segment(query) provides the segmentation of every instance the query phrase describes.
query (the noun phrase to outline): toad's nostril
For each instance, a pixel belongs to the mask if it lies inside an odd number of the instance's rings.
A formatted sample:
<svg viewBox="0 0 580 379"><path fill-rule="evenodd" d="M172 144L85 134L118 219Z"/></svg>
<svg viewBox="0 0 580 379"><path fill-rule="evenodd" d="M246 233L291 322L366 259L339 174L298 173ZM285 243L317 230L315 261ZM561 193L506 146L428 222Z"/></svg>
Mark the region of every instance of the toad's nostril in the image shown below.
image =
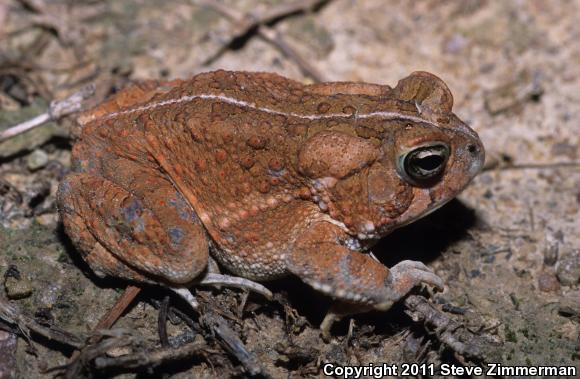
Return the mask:
<svg viewBox="0 0 580 379"><path fill-rule="evenodd" d="M477 175L482 169L484 164L485 158L485 151L483 146L475 144L470 144L465 147L471 156L471 166L468 172L473 176Z"/></svg>

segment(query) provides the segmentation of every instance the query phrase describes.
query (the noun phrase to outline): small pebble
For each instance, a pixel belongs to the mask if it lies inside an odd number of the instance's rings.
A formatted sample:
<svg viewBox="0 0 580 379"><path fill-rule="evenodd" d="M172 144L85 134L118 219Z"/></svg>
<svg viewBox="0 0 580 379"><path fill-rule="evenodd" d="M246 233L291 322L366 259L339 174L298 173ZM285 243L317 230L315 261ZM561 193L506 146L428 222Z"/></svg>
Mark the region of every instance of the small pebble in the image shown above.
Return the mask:
<svg viewBox="0 0 580 379"><path fill-rule="evenodd" d="M32 294L33 288L31 282L24 278L17 279L13 277L6 277L4 284L7 297L12 300L22 299L28 297Z"/></svg>
<svg viewBox="0 0 580 379"><path fill-rule="evenodd" d="M131 353L131 348L127 346L122 346L120 347L115 347L107 351L106 354L111 357L119 357Z"/></svg>
<svg viewBox="0 0 580 379"><path fill-rule="evenodd" d="M544 292L557 292L560 288L560 284L554 274L550 272L544 271L539 274L538 279L538 285L540 290Z"/></svg>
<svg viewBox="0 0 580 379"><path fill-rule="evenodd" d="M57 213L49 213L47 214L43 214L36 217L35 216L35 220L38 224L49 227L57 225L59 220L59 217Z"/></svg>
<svg viewBox="0 0 580 379"><path fill-rule="evenodd" d="M32 152L27 158L27 166L30 171L35 171L42 168L46 166L48 162L48 156L45 151L41 149L37 149Z"/></svg>
<svg viewBox="0 0 580 379"><path fill-rule="evenodd" d="M544 264L547 266L554 266L558 259L559 247L559 241L550 234L547 234L543 253L544 257Z"/></svg>
<svg viewBox="0 0 580 379"><path fill-rule="evenodd" d="M565 253L563 253L556 266L556 272L558 279L562 285L569 286L574 285L580 281L580 249L575 249Z"/></svg>
<svg viewBox="0 0 580 379"><path fill-rule="evenodd" d="M11 333L1 330L0 331L0 341L4 341L7 340L11 337Z"/></svg>
<svg viewBox="0 0 580 379"><path fill-rule="evenodd" d="M62 285L61 281L56 281L43 287L38 295L38 306L48 308L52 308L57 302L60 294L62 294Z"/></svg>

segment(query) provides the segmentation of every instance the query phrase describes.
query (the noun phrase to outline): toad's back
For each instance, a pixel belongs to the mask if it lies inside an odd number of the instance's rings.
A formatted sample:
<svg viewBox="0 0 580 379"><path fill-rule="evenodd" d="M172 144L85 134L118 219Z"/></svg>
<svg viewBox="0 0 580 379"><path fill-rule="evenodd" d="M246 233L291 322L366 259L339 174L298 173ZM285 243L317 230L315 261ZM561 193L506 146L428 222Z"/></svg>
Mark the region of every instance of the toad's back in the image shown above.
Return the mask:
<svg viewBox="0 0 580 379"><path fill-rule="evenodd" d="M83 115L80 119L85 125L81 141L74 148L73 157L78 171L101 175L108 170L110 177L123 176L123 162L128 159L169 178L177 189L189 201L212 236L224 245L237 245L242 236L228 235L228 228L235 234L237 223L258 224L262 235L269 235L262 230L281 214L285 214L288 230L295 223L284 208L293 206L292 202L311 195L308 184L297 171L298 149L309 136L327 129L355 132L370 137L384 127L382 120L358 119L357 115L378 112L389 113L396 102L397 109L412 116L416 111L415 106L389 97L390 87L368 84L334 83L306 86L274 74L218 71L197 76L188 81L148 82L126 89L105 103ZM261 242L257 233L246 233L245 237ZM345 94L335 94L342 84ZM331 84L334 95L328 92ZM141 177L135 184L143 182ZM309 216L303 213L297 217Z"/></svg>

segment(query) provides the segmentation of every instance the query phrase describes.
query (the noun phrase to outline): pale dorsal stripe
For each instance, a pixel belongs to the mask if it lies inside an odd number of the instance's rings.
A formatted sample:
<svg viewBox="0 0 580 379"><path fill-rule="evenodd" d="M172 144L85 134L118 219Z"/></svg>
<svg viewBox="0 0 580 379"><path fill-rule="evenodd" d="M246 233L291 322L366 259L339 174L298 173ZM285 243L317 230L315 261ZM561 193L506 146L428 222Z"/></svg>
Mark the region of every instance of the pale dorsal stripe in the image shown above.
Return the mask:
<svg viewBox="0 0 580 379"><path fill-rule="evenodd" d="M306 115L290 112L284 112L264 107L259 107L252 103L221 95L203 94L198 95L192 95L184 96L180 98L162 101L118 112L112 113L101 118L103 120L111 119L121 115L144 111L151 110L170 105L184 103L193 101L197 99L216 100L246 108L275 115L280 115L289 117L293 117L301 119L316 120L338 118L352 118L351 114L340 113L326 114ZM358 113L354 115L356 119L376 118L390 120L401 120L413 122L418 122L428 124L437 127L437 124L425 119L396 112L379 111L368 113Z"/></svg>

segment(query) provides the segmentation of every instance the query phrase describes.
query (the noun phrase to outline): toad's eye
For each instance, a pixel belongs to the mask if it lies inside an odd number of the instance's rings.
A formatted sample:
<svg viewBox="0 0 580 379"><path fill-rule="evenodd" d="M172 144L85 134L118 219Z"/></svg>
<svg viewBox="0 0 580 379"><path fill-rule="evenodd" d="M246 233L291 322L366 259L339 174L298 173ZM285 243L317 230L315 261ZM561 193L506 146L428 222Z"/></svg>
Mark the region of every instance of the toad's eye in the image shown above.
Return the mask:
<svg viewBox="0 0 580 379"><path fill-rule="evenodd" d="M413 184L420 186L429 185L440 176L443 172L449 156L449 147L445 144L441 142L438 142L418 147L400 156L397 163L397 169L400 175L406 180Z"/></svg>

